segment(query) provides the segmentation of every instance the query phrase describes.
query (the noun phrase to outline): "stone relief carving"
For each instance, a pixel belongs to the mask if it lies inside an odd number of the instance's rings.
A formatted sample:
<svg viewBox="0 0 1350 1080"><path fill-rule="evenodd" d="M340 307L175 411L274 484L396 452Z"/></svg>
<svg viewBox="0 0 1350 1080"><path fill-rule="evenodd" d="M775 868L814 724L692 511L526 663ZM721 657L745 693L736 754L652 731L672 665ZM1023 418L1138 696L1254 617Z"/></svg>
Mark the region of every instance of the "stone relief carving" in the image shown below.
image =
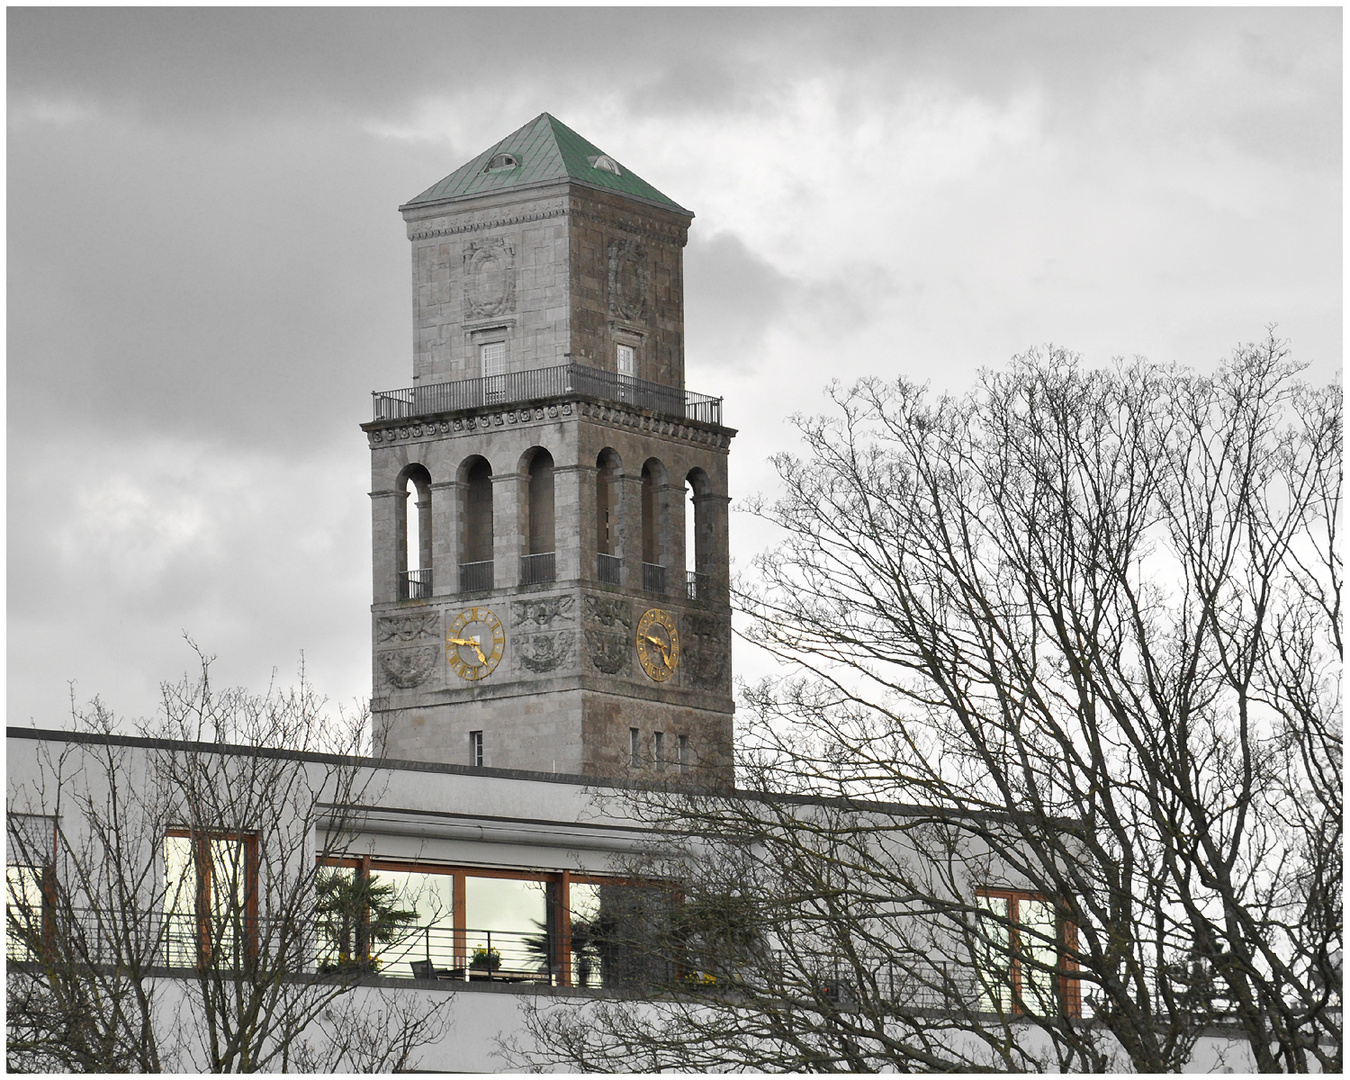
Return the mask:
<svg viewBox="0 0 1350 1080"><path fill-rule="evenodd" d="M411 614L385 617L377 619L377 642L381 643L395 640L404 641L413 641L419 638L438 636L440 617L438 612L419 612Z"/></svg>
<svg viewBox="0 0 1350 1080"><path fill-rule="evenodd" d="M608 628L622 627L626 630L631 630L633 625L628 601L617 598L587 595L584 599L586 618Z"/></svg>
<svg viewBox="0 0 1350 1080"><path fill-rule="evenodd" d="M503 237L492 240L478 240L469 242L465 247L463 255L464 283L464 309L466 318L498 316L515 310L515 281L514 248Z"/></svg>
<svg viewBox="0 0 1350 1080"><path fill-rule="evenodd" d="M686 615L681 621L681 647L683 654L681 666L687 679L695 686L707 689L725 689L729 680L729 668L731 647L729 627L722 618L704 615Z"/></svg>
<svg viewBox="0 0 1350 1080"><path fill-rule="evenodd" d="M628 666L628 658L632 650L632 645L627 636L595 629L588 629L585 633L589 657L595 668L606 674L614 675L626 671Z"/></svg>
<svg viewBox="0 0 1350 1080"><path fill-rule="evenodd" d="M570 595L565 595L518 601L512 603L512 629L524 627L539 629L553 629L555 624L572 624L575 620L575 598Z"/></svg>
<svg viewBox="0 0 1350 1080"><path fill-rule="evenodd" d="M514 638L515 654L518 666L535 673L546 673L562 667L571 666L573 653L574 635L571 630L557 633L525 635Z"/></svg>
<svg viewBox="0 0 1350 1080"><path fill-rule="evenodd" d="M440 646L427 646L414 649L383 652L379 656L381 668L387 682L394 687L403 688L415 687L426 681L431 674L440 655Z"/></svg>
<svg viewBox="0 0 1350 1080"><path fill-rule="evenodd" d="M647 254L645 246L634 239L626 238L610 242L608 249L608 302L610 314L633 322L645 322L647 317L647 301L648 285Z"/></svg>

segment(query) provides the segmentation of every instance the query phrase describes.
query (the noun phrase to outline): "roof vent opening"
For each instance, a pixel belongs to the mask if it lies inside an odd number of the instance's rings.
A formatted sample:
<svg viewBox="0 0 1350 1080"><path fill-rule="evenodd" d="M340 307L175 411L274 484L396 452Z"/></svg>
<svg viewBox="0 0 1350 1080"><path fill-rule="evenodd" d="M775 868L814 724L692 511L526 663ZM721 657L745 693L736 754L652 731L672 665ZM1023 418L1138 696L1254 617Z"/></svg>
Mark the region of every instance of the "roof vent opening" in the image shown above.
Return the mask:
<svg viewBox="0 0 1350 1080"><path fill-rule="evenodd" d="M499 153L492 156L485 170L487 172L497 172L518 167L520 163L515 155L508 153Z"/></svg>
<svg viewBox="0 0 1350 1080"><path fill-rule="evenodd" d="M617 176L622 175L619 165L612 158L602 153L601 155L590 157L589 161L592 167L598 170L609 172Z"/></svg>

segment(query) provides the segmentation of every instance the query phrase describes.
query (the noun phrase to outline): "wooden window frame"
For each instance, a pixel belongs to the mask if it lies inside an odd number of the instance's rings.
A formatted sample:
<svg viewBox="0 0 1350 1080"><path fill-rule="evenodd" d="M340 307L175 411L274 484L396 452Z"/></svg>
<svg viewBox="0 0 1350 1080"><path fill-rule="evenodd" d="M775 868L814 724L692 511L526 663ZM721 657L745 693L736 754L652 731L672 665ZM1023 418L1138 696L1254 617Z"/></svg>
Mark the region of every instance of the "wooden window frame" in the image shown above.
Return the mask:
<svg viewBox="0 0 1350 1080"><path fill-rule="evenodd" d="M1011 1008L1016 1015L1029 1015L1023 1007L1022 968L1019 928L1022 924L1018 908L1021 902L1033 902L1047 905L1055 912L1057 965L1054 980L1054 991L1059 1016L1078 1019L1082 1016L1081 981L1078 977L1079 966L1075 958L1077 950L1077 928L1073 922L1060 917L1058 905L1045 895L1027 890L999 888L980 888L975 891L978 899L1000 899L1008 901L1008 926L1007 961L1011 987ZM998 918L992 913L981 912L981 918Z"/></svg>
<svg viewBox="0 0 1350 1080"><path fill-rule="evenodd" d="M196 877L196 894L193 898L194 910L190 913L197 921L197 966L204 970L211 964L211 883L212 869L211 846L214 842L239 843L243 847L245 883L244 912L244 950L250 963L256 963L259 951L259 931L258 927L260 854L258 833L224 830L206 830L175 826L165 831L164 838L180 838L192 841L191 857Z"/></svg>

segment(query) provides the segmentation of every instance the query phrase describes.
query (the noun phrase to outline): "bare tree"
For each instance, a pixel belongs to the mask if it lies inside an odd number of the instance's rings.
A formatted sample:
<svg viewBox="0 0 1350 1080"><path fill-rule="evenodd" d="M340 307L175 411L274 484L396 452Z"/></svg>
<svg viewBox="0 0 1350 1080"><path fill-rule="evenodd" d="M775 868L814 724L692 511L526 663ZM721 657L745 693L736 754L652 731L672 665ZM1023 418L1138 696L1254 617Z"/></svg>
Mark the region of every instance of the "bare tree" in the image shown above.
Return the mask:
<svg viewBox="0 0 1350 1080"><path fill-rule="evenodd" d="M791 666L787 677L750 688L738 762L741 792L725 797L653 791L630 802L661 837L652 872L679 877L686 896L705 912L736 913L738 942L673 927L663 947L698 978L676 978L651 1002L562 1003L533 1011L529 1028L542 1049L514 1048L523 1063L565 1062L581 1068L934 1069L956 1068L1181 1069L1207 1035L1238 1046L1259 1070L1341 1069L1341 560L1337 541L1341 472L1341 391L1302 384L1283 344L1272 337L1240 349L1211 376L1137 361L1095 372L1057 349L1030 354L983 376L968 395L936 399L907 380L831 389L836 415L797 419L806 452L775 459L785 494L757 509L783 536L739 596L754 618L751 637Z"/></svg>
<svg viewBox="0 0 1350 1080"><path fill-rule="evenodd" d="M352 836L353 815L379 797L370 764L357 756L366 735L366 715L331 714L301 676L298 689L257 694L212 686L209 659L202 657L200 677L163 687L161 714L135 738L118 737L116 719L97 701L75 712L76 734L38 744L38 768L9 792L9 957L7 1054L10 1069L53 1071L325 1071L406 1066L418 1045L439 1038L447 1022L446 1005L410 1004L360 985L368 965L320 965L328 943L315 912L329 859L343 854ZM363 1008L343 1006L359 990Z"/></svg>

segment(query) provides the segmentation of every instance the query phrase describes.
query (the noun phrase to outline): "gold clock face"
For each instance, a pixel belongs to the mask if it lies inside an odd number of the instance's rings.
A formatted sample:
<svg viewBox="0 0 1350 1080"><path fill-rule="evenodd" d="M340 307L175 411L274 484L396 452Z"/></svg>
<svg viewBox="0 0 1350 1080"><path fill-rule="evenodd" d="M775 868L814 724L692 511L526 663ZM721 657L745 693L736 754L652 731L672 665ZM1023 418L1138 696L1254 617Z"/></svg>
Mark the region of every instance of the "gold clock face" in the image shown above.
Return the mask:
<svg viewBox="0 0 1350 1080"><path fill-rule="evenodd" d="M661 609L653 608L645 612L639 621L636 634L636 645L640 663L644 671L652 680L660 682L667 681L674 673L679 663L679 638L674 618L667 612Z"/></svg>
<svg viewBox="0 0 1350 1080"><path fill-rule="evenodd" d="M504 654L505 640L504 630L498 616L489 609L475 607L464 611L451 623L446 640L447 661L451 670L462 679L474 681L483 679L495 669Z"/></svg>

